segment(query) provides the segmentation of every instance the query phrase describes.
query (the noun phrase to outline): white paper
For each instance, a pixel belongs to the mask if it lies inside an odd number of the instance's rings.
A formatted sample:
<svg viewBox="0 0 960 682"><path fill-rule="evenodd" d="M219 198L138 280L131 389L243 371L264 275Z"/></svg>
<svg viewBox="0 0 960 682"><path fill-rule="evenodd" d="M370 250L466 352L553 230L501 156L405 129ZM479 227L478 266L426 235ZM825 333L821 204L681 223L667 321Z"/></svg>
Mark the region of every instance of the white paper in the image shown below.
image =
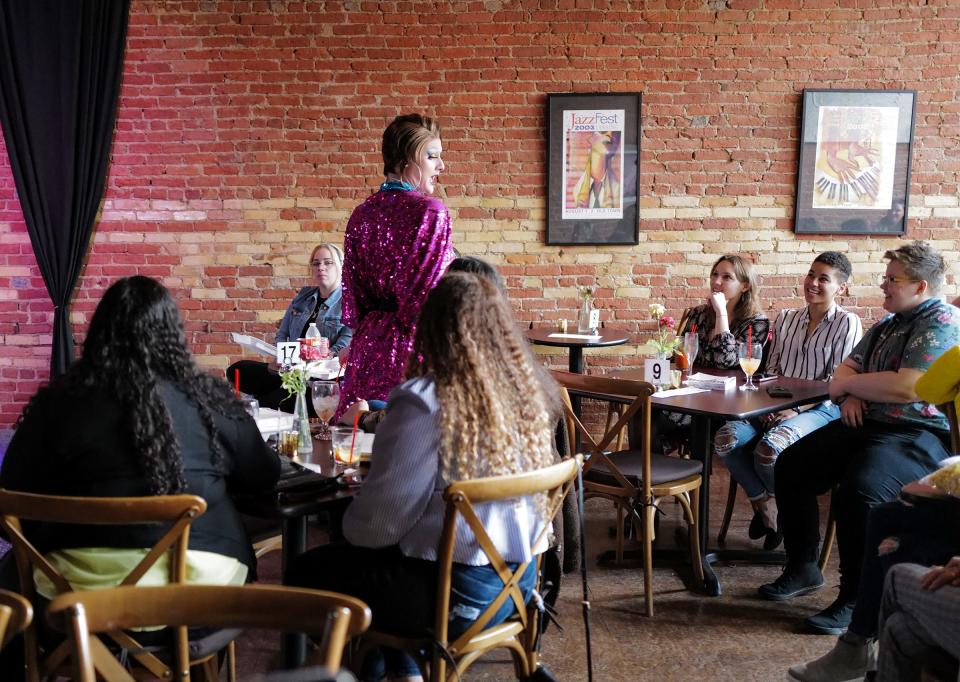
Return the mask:
<svg viewBox="0 0 960 682"><path fill-rule="evenodd" d="M262 435L265 439L270 435L278 432L282 430L289 430L293 428L294 418L292 414L265 407L260 407L258 416L256 420L257 425Z"/></svg>
<svg viewBox="0 0 960 682"><path fill-rule="evenodd" d="M565 338L570 339L591 340L600 340L602 337L599 335L587 335L583 334L561 333L551 333L547 338Z"/></svg>
<svg viewBox="0 0 960 682"><path fill-rule="evenodd" d="M277 349L276 346L251 336L232 332L232 340L236 343L249 350L268 356L272 359L276 358Z"/></svg>
<svg viewBox="0 0 960 682"><path fill-rule="evenodd" d="M681 387L683 388L661 390L652 394L652 397L670 397L694 394L709 391L706 389L691 387Z"/></svg>

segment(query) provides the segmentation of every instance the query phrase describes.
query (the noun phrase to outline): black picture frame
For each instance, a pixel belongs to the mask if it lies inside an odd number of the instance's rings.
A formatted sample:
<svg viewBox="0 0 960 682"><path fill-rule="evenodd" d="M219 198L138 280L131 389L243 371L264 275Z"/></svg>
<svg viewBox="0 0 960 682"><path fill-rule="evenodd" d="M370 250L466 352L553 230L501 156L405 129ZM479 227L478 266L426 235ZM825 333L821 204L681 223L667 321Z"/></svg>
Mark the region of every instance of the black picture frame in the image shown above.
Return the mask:
<svg viewBox="0 0 960 682"><path fill-rule="evenodd" d="M916 101L916 90L838 90L804 89L794 224L796 234L902 235L906 232Z"/></svg>
<svg viewBox="0 0 960 682"><path fill-rule="evenodd" d="M556 93L547 95L547 220L546 241L547 245L635 245L639 243L639 172L642 94L638 92L622 93ZM602 159L602 171L597 171L596 159Z"/></svg>

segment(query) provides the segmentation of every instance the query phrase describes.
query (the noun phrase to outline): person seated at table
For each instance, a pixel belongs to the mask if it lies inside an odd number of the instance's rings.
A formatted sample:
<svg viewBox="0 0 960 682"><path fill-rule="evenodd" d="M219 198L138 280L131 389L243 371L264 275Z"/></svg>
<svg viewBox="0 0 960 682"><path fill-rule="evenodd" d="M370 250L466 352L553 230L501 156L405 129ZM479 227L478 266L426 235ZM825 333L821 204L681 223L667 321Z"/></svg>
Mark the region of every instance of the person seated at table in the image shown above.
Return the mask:
<svg viewBox="0 0 960 682"><path fill-rule="evenodd" d="M386 402L375 400L360 400L353 403L340 417L339 422L345 425L352 425L356 419L358 426L367 432L375 432L377 427L385 415ZM452 261L447 269L447 273L462 272L472 273L485 278L492 282L505 297L506 287L503 277L495 267L483 259L473 256L459 256Z"/></svg>
<svg viewBox="0 0 960 682"><path fill-rule="evenodd" d="M767 362L767 372L780 376L823 381L830 377L839 363L848 355L862 335L862 324L857 315L837 305L836 299L845 293L852 267L847 257L838 252L828 251L817 256L802 283L806 307L781 311L772 327L773 339ZM745 491L755 512L748 531L752 539L765 537L764 549L773 550L783 539L778 529L774 484L774 463L779 454L802 437L839 418L840 408L828 400L822 403L769 414L757 419L726 422L714 436L715 452L726 464L730 474Z"/></svg>
<svg viewBox="0 0 960 682"><path fill-rule="evenodd" d="M831 401L840 405L842 417L789 446L777 459L775 467L775 490L788 560L780 578L759 588L760 595L771 600L785 600L812 592L823 586L823 577L816 563L820 538L817 497L836 487L832 497L840 559L840 591L833 604L806 621L808 629L823 633L841 633L849 624L859 585L868 511L878 504L895 498L903 485L933 471L948 454L949 433L946 417L914 392L916 381L935 359L960 340L957 310L936 298L947 268L943 259L928 243L914 242L883 254L889 261L881 282L885 308L890 314L867 331L848 358L839 365L828 388Z"/></svg>
<svg viewBox="0 0 960 682"><path fill-rule="evenodd" d="M927 566L947 563L955 555L960 554L960 524L945 522L944 509L940 504L911 504L897 500L873 506L868 516L864 555L856 599L849 624L830 651L817 659L790 668L789 677L800 682L830 682L834 680L859 679L876 665L876 645L884 579L890 568L899 563L921 564ZM929 403L936 404L960 400L960 346L954 346L938 358L918 380L915 387L918 396ZM960 474L953 466L941 468L930 477L933 482L947 490L960 492Z"/></svg>
<svg viewBox="0 0 960 682"><path fill-rule="evenodd" d="M760 344L765 343L769 332L769 320L760 308L760 285L752 264L739 255L728 254L720 257L712 266L710 276L710 292L706 303L691 309L686 322L678 332L679 337L694 329L698 337L699 352L696 359L696 366L711 369L731 369L739 366L738 344L751 339ZM676 441L685 433L690 423L690 416L668 411L656 411L653 417L650 441L665 452L676 447Z"/></svg>
<svg viewBox="0 0 960 682"><path fill-rule="evenodd" d="M926 568L913 564L902 564L894 567L888 574L883 594L880 619L879 653L876 680L880 682L919 682L927 677L922 673L929 667L942 670L951 679L956 679L960 649L960 556L953 556L945 565Z"/></svg>
<svg viewBox="0 0 960 682"><path fill-rule="evenodd" d="M189 493L205 498L208 510L193 522L189 535L188 581L212 584L241 584L255 576L256 560L231 495L271 491L280 475L280 459L265 444L256 425L225 382L199 369L189 352L179 311L173 297L159 282L141 275L118 280L105 292L91 320L81 359L32 398L19 420L0 470L0 487L33 493L87 497L131 497ZM71 526L32 524L30 539L78 590L111 587L128 573L167 529L153 526ZM143 579L152 584L166 582L166 571L156 566ZM39 575L37 592L47 598L54 595L52 584Z"/></svg>
<svg viewBox="0 0 960 682"><path fill-rule="evenodd" d="M275 335L275 343L296 341L305 337L311 323L315 323L321 335L329 341L331 354L339 355L347 351L353 335L352 330L343 324L342 309L341 273L343 264L343 254L338 246L328 243L322 243L314 248L310 260L310 266L315 278L315 285L301 288L289 305ZM293 412L294 400L281 385L281 380L277 372L270 369L267 363L249 360L242 360L230 365L226 372L228 381L234 382L235 372L239 371L240 390L256 398L261 406ZM312 405L308 405L308 409L312 415Z"/></svg>
<svg viewBox="0 0 960 682"><path fill-rule="evenodd" d="M741 256L733 254L722 255L713 265L710 274L710 293L705 303L692 309L683 328L677 332L681 336L695 327L699 342L697 365L707 368L723 369L738 368L738 343L747 341L749 335L755 343L766 344L769 328L769 320L760 308L760 286L752 264Z"/></svg>
<svg viewBox="0 0 960 682"><path fill-rule="evenodd" d="M528 471L554 464L553 431L559 410L556 387L548 385L514 319L509 304L492 283L469 273L456 273L444 277L426 298L417 327L406 380L390 394L386 416L377 433L369 475L344 515L342 532L349 544L318 547L298 557L290 568L287 584L339 591L362 598L372 609L374 627L395 633L424 634L433 622L437 573L436 550L444 520L443 490L452 481ZM471 532L463 531L454 551L451 636L462 634L502 585ZM514 567L546 550L546 543L530 546L546 522L534 499L478 504L479 513L498 549ZM390 655L388 662L393 677L418 678L419 672L411 659ZM520 582L524 595L529 595L535 583L534 561ZM514 606L505 605L495 622L508 618Z"/></svg>

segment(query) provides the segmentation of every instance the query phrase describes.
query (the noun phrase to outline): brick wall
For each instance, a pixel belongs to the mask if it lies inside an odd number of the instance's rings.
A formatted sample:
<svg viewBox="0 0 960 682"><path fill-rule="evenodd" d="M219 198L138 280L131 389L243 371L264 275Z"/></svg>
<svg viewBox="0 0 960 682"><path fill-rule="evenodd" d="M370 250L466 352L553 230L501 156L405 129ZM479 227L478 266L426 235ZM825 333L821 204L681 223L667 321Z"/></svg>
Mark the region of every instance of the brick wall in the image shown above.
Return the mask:
<svg viewBox="0 0 960 682"><path fill-rule="evenodd" d="M796 237L791 229L802 88L910 88L918 91L908 236L933 240L954 263L958 255L960 9L954 1L743 0L398 2L133 1L115 144L103 209L72 311L78 341L103 288L116 277L138 273L159 277L179 295L193 349L205 366L223 367L238 351L226 338L231 329L269 336L295 288L307 283L305 265L312 243L340 237L350 210L380 181L379 136L388 119L400 112L427 111L441 118L448 166L440 192L455 216L455 243L461 251L490 258L505 272L518 316L525 322L575 317L577 284L597 284L606 322L643 340L652 328L645 312L649 300L663 301L673 314L703 298L708 265L722 251L750 253L763 276L763 304L773 310L796 300L798 279L816 252L830 247L848 252L859 275L847 302L871 320L879 314L878 290L868 281L883 268L878 256L897 239ZM643 91L640 244L635 247L549 247L544 245L545 101L548 92ZM47 373L52 310L34 260L3 149L0 168L0 427L10 424ZM633 346L588 353L593 366L639 362ZM952 276L946 293L958 291Z"/></svg>

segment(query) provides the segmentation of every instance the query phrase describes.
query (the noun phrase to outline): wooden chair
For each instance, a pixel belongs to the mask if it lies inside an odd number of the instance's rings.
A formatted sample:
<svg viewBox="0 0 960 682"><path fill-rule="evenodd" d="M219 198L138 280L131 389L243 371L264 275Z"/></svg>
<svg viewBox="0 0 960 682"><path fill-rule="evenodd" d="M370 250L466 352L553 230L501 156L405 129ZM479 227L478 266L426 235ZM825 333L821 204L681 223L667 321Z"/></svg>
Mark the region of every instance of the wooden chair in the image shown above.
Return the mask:
<svg viewBox="0 0 960 682"><path fill-rule="evenodd" d="M446 513L438 549L438 579L434 631L435 639L428 637L410 638L372 630L363 637L364 645L360 653L374 646L382 646L406 652L416 660L427 680L460 679L475 660L492 649L505 647L512 654L518 679L528 679L539 666L535 645L538 633L537 606L524 604L519 582L530 562L520 564L514 572L510 570L477 515L474 505L484 503L544 494L543 517L545 524L534 546L550 531L551 523L576 478L582 458L576 456L549 467L519 474L453 482L444 491ZM462 518L475 536L489 561L503 582L503 587L491 604L462 635L449 642L448 627L451 581L458 518ZM505 621L490 627L488 623L506 601L515 603L516 613ZM448 676L445 652L455 666ZM539 573L540 556L536 560Z"/></svg>
<svg viewBox="0 0 960 682"><path fill-rule="evenodd" d="M72 587L23 533L22 522L94 525L169 524L169 528L128 575L121 581L120 586L135 585L162 557L169 556L169 583L184 583L186 576L186 554L190 524L206 510L206 503L202 498L191 495L104 498L55 496L0 490L0 523L13 546L22 593L33 604L37 598L33 575L34 569L39 570L51 581L58 594L72 591ZM36 682L63 668L69 653L69 642L63 641L41 660L36 619L25 631L24 644L29 682ZM129 633L111 633L111 638L118 646L131 652L132 658L152 676L163 679L172 675L169 666L152 653L144 649ZM106 679L122 667L111 654L96 658L97 668ZM216 676L216 650L197 658L193 664L205 666L208 674ZM230 680L236 679L232 640L229 644ZM217 647L227 646L227 641Z"/></svg>
<svg viewBox="0 0 960 682"><path fill-rule="evenodd" d="M951 455L960 455L960 426L958 426L958 418L955 403L951 401L938 406L938 407L947 417L950 429Z"/></svg>
<svg viewBox="0 0 960 682"><path fill-rule="evenodd" d="M0 590L0 649L6 646L10 639L26 629L32 620L33 610L29 601L21 595L5 590Z"/></svg>
<svg viewBox="0 0 960 682"><path fill-rule="evenodd" d="M268 585L222 586L194 585L170 585L162 587L119 587L114 589L64 593L51 601L48 611L51 621L62 624L69 634L76 669L74 678L82 682L96 682L95 661L111 656L101 641L88 634L103 633L113 636L127 629L163 625L175 628L175 660L172 679L190 680L190 665L187 627L240 628L263 628L301 632L315 636L319 646L307 665L320 664L332 675L339 669L344 647L349 639L365 631L371 622L371 610L360 600L341 594L316 590ZM136 679L121 668L111 680L126 682Z"/></svg>
<svg viewBox="0 0 960 682"><path fill-rule="evenodd" d="M650 450L651 396L655 387L645 382L552 371L553 376L562 387L568 430L581 434L581 443L587 446L589 458L584 466L584 497L602 497L613 502L617 510L617 535L616 558L621 563L623 555L625 516L640 523L643 546L645 602L647 616L653 616L652 565L652 544L654 537L655 515L662 497L673 497L682 507L689 532L691 560L698 582L703 582L698 526L699 496L702 483L702 465L699 461L652 454ZM596 441L572 410L569 395L570 391L597 397L624 397L633 399L618 421ZM640 443L632 443L633 449L608 452L607 447L633 419L640 425Z"/></svg>

